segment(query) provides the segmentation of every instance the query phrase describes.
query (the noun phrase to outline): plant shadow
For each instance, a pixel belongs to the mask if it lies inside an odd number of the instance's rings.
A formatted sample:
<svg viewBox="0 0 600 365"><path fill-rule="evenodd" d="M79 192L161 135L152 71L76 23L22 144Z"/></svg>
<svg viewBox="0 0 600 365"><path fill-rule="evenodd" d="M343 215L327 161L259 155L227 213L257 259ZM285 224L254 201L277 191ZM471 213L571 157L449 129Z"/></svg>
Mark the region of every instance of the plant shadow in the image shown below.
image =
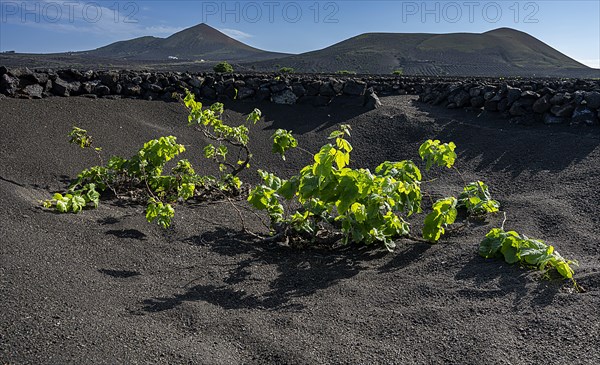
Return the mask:
<svg viewBox="0 0 600 365"><path fill-rule="evenodd" d="M134 229L122 229L120 230L109 230L104 233L107 235L112 235L119 238L128 239L134 239L138 240L143 241L147 240L147 235L142 232L138 230Z"/></svg>
<svg viewBox="0 0 600 365"><path fill-rule="evenodd" d="M483 258L475 255L454 278L458 280L471 280L474 287L458 290L459 295L471 299L490 299L502 297L511 294L515 296L513 303L513 310L518 311L523 310L523 303L528 300L532 305L540 307L551 305L554 301L556 296L564 286L564 282L560 280L555 280L533 279L534 287L528 287L532 282L532 272L514 265L509 265L501 260ZM490 283L495 283L495 289L490 289Z"/></svg>
<svg viewBox="0 0 600 365"><path fill-rule="evenodd" d="M431 244L425 243L416 242L407 247L403 250L396 249L394 253L394 258L384 265L377 270L381 273L387 273L400 270L415 262L420 260L423 256L432 246Z"/></svg>
<svg viewBox="0 0 600 365"><path fill-rule="evenodd" d="M158 312L175 308L184 302L195 301L204 301L226 309L301 310L305 306L295 299L311 296L344 280L351 278L364 269L364 262L384 257L388 252L383 249L357 249L353 247L338 249L296 249L275 244L260 243L252 236L222 228L218 228L213 231L197 236L190 237L186 240L189 244L205 246L219 255L231 257L242 257L223 279L223 285L208 284L190 287L182 294L176 294L172 296L145 300L142 310L148 312ZM250 280L256 266L274 266L277 274L275 278L269 281L266 289L261 290L258 294L248 294L237 285Z"/></svg>
<svg viewBox="0 0 600 365"><path fill-rule="evenodd" d="M117 278L128 278L141 275L140 273L136 271L124 270L101 269L97 270L103 274Z"/></svg>

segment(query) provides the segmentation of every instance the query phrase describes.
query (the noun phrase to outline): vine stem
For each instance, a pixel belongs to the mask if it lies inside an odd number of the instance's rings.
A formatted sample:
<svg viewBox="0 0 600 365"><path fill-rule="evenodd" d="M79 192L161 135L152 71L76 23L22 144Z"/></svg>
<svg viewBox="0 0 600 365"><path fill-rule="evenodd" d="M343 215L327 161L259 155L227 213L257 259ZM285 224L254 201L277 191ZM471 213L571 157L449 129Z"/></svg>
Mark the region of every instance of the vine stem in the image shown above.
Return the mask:
<svg viewBox="0 0 600 365"><path fill-rule="evenodd" d="M200 217L197 218L199 219L206 222L211 224L217 227L223 226L222 225L222 223L218 223L213 221L206 218ZM204 243L204 240L202 240L202 243Z"/></svg>
<svg viewBox="0 0 600 365"><path fill-rule="evenodd" d="M224 164L229 166L233 170L231 173L232 176L236 176L247 167L251 160L252 155L249 149L246 144L239 142L234 141L228 138L223 137L219 137L214 135L204 128L196 127L196 129L202 132L206 138L210 139L216 142L226 142L235 147L237 147L245 152L246 157L242 164L235 168L231 163L224 162ZM241 153L239 150L237 154Z"/></svg>
<svg viewBox="0 0 600 365"><path fill-rule="evenodd" d="M255 211L247 207L238 205L234 205L237 207L245 210L249 212L255 216L266 229L270 229L269 225L265 222L261 216ZM226 202L220 201L214 201L216 202L211 202L205 203L203 204L209 205L218 204L222 204ZM249 231L247 233L251 234L256 236L257 235ZM235 204L232 199L231 201L226 203L231 203Z"/></svg>
<svg viewBox="0 0 600 365"><path fill-rule="evenodd" d="M506 212L503 212L504 216L504 217L503 221L501 225L501 228L504 232L504 226L507 219L507 217Z"/></svg>
<svg viewBox="0 0 600 365"><path fill-rule="evenodd" d="M93 146L93 144L90 144L90 148L94 148L93 149L100 163L100 166L104 166L104 160L101 153L102 148L98 149L98 148ZM103 179L103 181L110 190L114 193L115 197L119 198L119 196L116 190L108 181L108 179Z"/></svg>
<svg viewBox="0 0 600 365"><path fill-rule="evenodd" d="M432 195L426 192L423 193L422 191L422 194L427 196L429 199L432 206L433 206L434 203Z"/></svg>
<svg viewBox="0 0 600 365"><path fill-rule="evenodd" d="M463 185L466 186L467 184L465 179L460 171L455 166L451 167L455 170L463 182Z"/></svg>
<svg viewBox="0 0 600 365"><path fill-rule="evenodd" d="M313 157L314 157L314 154L306 149L303 148L299 146L296 146L298 147L294 147L298 150L306 153Z"/></svg>
<svg viewBox="0 0 600 365"><path fill-rule="evenodd" d="M264 221L260 215L253 210L245 207L243 208L249 211L258 218L258 219L261 223L266 229L270 229L270 226L264 222Z"/></svg>
<svg viewBox="0 0 600 365"><path fill-rule="evenodd" d="M237 212L239 216L242 223L242 230L243 232L252 236L259 239L264 240L265 238L251 231L247 228L246 229L246 224L244 220L244 216L239 208L233 201L230 197L226 197L227 200L231 205ZM260 222L268 228L269 228L262 220L259 216L259 218Z"/></svg>
<svg viewBox="0 0 600 365"><path fill-rule="evenodd" d="M426 243L431 245L432 243L425 239L420 237L409 234L409 235L404 236L404 237L417 242Z"/></svg>
<svg viewBox="0 0 600 365"><path fill-rule="evenodd" d="M99 150L91 145L90 144L91 149L92 147L97 156L99 160L100 164L100 166L104 166L104 162L101 154Z"/></svg>
<svg viewBox="0 0 600 365"><path fill-rule="evenodd" d="M160 199L155 195L154 194L148 183L148 177L145 170L145 166L142 170L143 172L144 181L147 190L152 197L153 198L158 201L163 201Z"/></svg>
<svg viewBox="0 0 600 365"><path fill-rule="evenodd" d="M240 209L234 203L230 197L226 197L227 200L231 205L237 212L239 216L242 225L242 229L244 232L248 232L247 228L246 227L244 218L242 213Z"/></svg>
<svg viewBox="0 0 600 365"><path fill-rule="evenodd" d="M575 289L578 293L585 293L587 290L583 287L578 284L575 280L576 279L571 278L571 280Z"/></svg>

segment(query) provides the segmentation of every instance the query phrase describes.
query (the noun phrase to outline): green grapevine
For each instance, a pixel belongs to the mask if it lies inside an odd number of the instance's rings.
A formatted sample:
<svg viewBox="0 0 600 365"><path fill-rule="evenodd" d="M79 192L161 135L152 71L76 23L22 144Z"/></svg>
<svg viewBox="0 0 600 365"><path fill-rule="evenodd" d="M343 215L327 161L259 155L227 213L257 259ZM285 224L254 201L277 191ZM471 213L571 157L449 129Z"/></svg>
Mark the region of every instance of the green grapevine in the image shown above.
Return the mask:
<svg viewBox="0 0 600 365"><path fill-rule="evenodd" d="M91 146L92 144L92 140L87 131L83 129L74 126L72 130L68 135L70 138L70 143L76 144L82 148L86 148Z"/></svg>
<svg viewBox="0 0 600 365"><path fill-rule="evenodd" d="M465 207L469 213L475 215L479 215L498 212L500 205L498 201L492 199L487 185L480 181L476 181L468 184L458 198L458 207Z"/></svg>
<svg viewBox="0 0 600 365"><path fill-rule="evenodd" d="M431 212L425 216L421 240L410 235L410 226L405 218L422 212L422 172L413 161L383 162L373 170L350 168L352 147L348 139L352 130L349 125L342 125L328 136L328 142L313 157L313 161L287 180L270 173L258 169L262 183L253 188L247 200L256 209L265 211L271 222L272 233L286 239L315 240L329 234L330 242L369 244L380 242L390 251L395 248L395 238L403 237L437 243L457 218L457 210L463 208L473 217L500 211L500 203L492 198L487 185L480 181L468 183L457 198L451 196L432 202ZM239 194L242 183L237 174L250 167L249 128L244 124L233 127L222 122L223 104L216 103L206 108L187 90L183 102L189 111L188 121L212 142L204 147L204 157L216 163L221 171L220 176L199 176L188 159L179 160L169 172L164 165L186 151L174 136L165 136L148 141L130 158L112 157L104 165L100 148L94 147L92 138L86 130L76 127L68 134L70 142L84 149L93 148L101 163L84 170L74 179L64 194L57 193L43 203L44 207L63 213L78 213L87 208L97 207L102 193L111 191L117 197L126 194L146 203L146 219L165 228L170 226L175 213L173 205L193 199L206 198L216 193L221 198ZM509 264L518 263L541 270L546 276L551 269L571 280L578 291L584 291L573 279L575 261L565 259L550 246L541 241L498 228L493 228L479 245L479 254L485 258L503 258ZM452 168L457 158L454 142L443 143L438 140L427 140L417 150L428 172L433 166ZM272 135L273 143L272 150L284 159L289 150L298 147L298 143L290 131L279 129ZM259 109L254 109L247 117L247 123L257 123L263 115Z"/></svg>
<svg viewBox="0 0 600 365"><path fill-rule="evenodd" d="M148 203L146 211L146 218L148 222L153 222L155 221L164 228L166 228L170 226L172 218L174 217L174 210L170 204L165 204L161 201L157 201L155 198L151 198Z"/></svg>
<svg viewBox="0 0 600 365"><path fill-rule="evenodd" d="M353 148L345 137L350 136L350 127L344 124L340 129L332 132L328 138L336 143L325 144L314 157L314 163L305 167L296 175L287 180L281 179L272 174L259 171L263 184L255 187L251 192L248 200L255 208L266 211L271 221L271 227L275 233L283 227L287 227L297 234L314 237L316 233L326 228L340 231L344 243L351 242L369 244L381 241L390 251L395 247L394 238L409 235L410 227L403 217L422 212L421 172L413 162L408 160L397 162L383 162L372 172L367 169L349 169L350 155ZM431 242L437 242L443 233L446 226L455 222L457 201L454 197L434 204L434 212L427 217L423 236ZM302 208L294 212L285 212L282 199L289 200L296 200ZM453 149L436 150L435 154L445 161L451 161ZM285 130L274 134L275 139L289 134Z"/></svg>
<svg viewBox="0 0 600 365"><path fill-rule="evenodd" d="M179 160L169 173L165 173L164 168L167 163L185 151L185 146L178 144L175 136L165 136L146 142L138 152L128 159L117 157L111 157L106 165L102 164L99 148L93 148L100 158L101 164L84 170L73 181L65 194L55 194L52 199L43 202L44 207L52 208L62 213L70 212L77 213L87 207L97 207L101 193L109 189L116 195L127 193L137 195L138 200L147 199L146 217L149 222L156 222L163 227L167 228L175 214L172 204L213 193L217 191L224 196L238 194L242 183L236 175L249 166L251 155L247 146L249 138L248 127L244 125L233 127L224 124L221 118L223 111L223 104L217 102L205 110L200 102L196 102L189 90L183 102L189 110L188 123L198 126L204 135L216 142L204 148L205 157L215 161L219 166L222 173L220 177L197 175L191 163L187 159ZM76 127L69 134L70 142L84 148L93 147L91 137L86 130ZM234 164L228 162L229 146L240 149L238 156L245 156ZM261 117L261 110L255 109L247 116L247 122L256 123Z"/></svg>
<svg viewBox="0 0 600 365"><path fill-rule="evenodd" d="M85 185L82 189L76 190L71 190L63 195L59 193L54 194L52 199L47 200L42 203L45 208L50 208L54 207L59 213L66 213L70 212L74 213L78 213L90 204L97 208L99 203L100 193L95 188L95 184L91 183Z"/></svg>
<svg viewBox="0 0 600 365"><path fill-rule="evenodd" d="M437 242L445 232L445 228L454 222L457 216L457 212L456 208L457 202L456 198L452 197L447 197L449 198L442 199L435 202L432 207L433 211L425 217L423 232L423 238L433 243Z"/></svg>
<svg viewBox="0 0 600 365"><path fill-rule="evenodd" d="M439 140L428 140L419 147L419 154L422 159L426 161L426 170L428 171L434 164L438 166L444 166L451 168L454 164L456 157L457 157L455 151L456 145L452 142L442 144Z"/></svg>
<svg viewBox="0 0 600 365"><path fill-rule="evenodd" d="M505 231L499 228L493 228L486 236L479 246L479 254L485 258L503 258L508 264L520 263L525 266L534 267L545 273L554 268L564 278L572 280L575 287L579 290L579 287L573 278L574 272L570 265L577 265L576 261L565 259L559 253L555 251L553 246L546 245L543 241L530 238L524 235L520 235L514 231Z"/></svg>
<svg viewBox="0 0 600 365"><path fill-rule="evenodd" d="M296 139L293 136L291 132L282 129L278 129L272 136L273 141L273 145L272 149L273 153L277 153L281 155L282 159L285 160L285 152L290 149L297 147L298 144Z"/></svg>

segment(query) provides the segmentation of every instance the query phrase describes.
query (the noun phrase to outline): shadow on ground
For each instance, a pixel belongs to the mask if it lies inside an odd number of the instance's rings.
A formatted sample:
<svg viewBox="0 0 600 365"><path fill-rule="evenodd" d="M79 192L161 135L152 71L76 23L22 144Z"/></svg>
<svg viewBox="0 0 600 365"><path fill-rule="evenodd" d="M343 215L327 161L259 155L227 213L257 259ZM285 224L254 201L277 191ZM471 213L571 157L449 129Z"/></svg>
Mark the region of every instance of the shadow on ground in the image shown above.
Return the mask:
<svg viewBox="0 0 600 365"><path fill-rule="evenodd" d="M189 244L206 246L219 255L235 257L243 255L247 258L238 261L236 267L228 272L228 276L223 279L224 285L197 285L188 289L185 293L163 298L145 299L143 310L149 312L157 312L172 309L187 301L205 301L226 309L247 309L294 310L303 308L302 304L294 303L294 298L310 296L339 282L357 275L364 267L364 262L380 258L389 253L383 249L357 249L353 247L336 250L298 250L273 244L256 243L254 237L241 233L235 233L218 227L215 231L191 237L186 240ZM247 294L243 291L234 289L234 285L249 280L252 267L257 265L264 266L274 265L278 274L276 278L268 284L268 290L258 295Z"/></svg>
<svg viewBox="0 0 600 365"><path fill-rule="evenodd" d="M435 106L413 101L414 107L436 121L443 128L439 133L439 137L456 142L461 152L459 158L466 161L474 160L479 161L475 169L480 170L492 167L492 171L510 172L514 178L524 171L538 172L543 171L559 172L571 165L583 160L600 145L600 134L597 127L558 125L544 125L540 123L531 126L511 124L508 118L502 117L499 113L479 112L460 110L449 110L439 106ZM472 143L483 136L487 139L491 138L503 142L493 145L486 146L481 143ZM573 148L573 140L578 140L577 148Z"/></svg>
<svg viewBox="0 0 600 365"><path fill-rule="evenodd" d="M513 306L514 310L519 311L524 301L529 299L534 306L544 307L552 304L556 296L565 285L565 281L555 278L548 280L542 279L539 274L530 270L526 270L515 265L509 265L502 261L493 259L487 260L478 256L474 256L455 277L458 280L468 280L473 282L474 287L458 290L459 295L468 299L479 299L483 300L503 297L510 294L514 294ZM532 276L539 276L536 281L532 281ZM496 288L490 289L492 282ZM531 285L536 288L528 288L527 285Z"/></svg>
<svg viewBox="0 0 600 365"><path fill-rule="evenodd" d="M246 115L250 113L256 108L263 110L264 122L273 123L264 129L271 130L281 129L292 130L294 134L301 135L310 132L320 132L339 123L343 123L369 111L357 101L350 98L339 97L340 101L334 101L335 105L321 107L317 107L310 105L280 105L269 102L261 102L255 103L244 101L231 101L227 103L227 109Z"/></svg>

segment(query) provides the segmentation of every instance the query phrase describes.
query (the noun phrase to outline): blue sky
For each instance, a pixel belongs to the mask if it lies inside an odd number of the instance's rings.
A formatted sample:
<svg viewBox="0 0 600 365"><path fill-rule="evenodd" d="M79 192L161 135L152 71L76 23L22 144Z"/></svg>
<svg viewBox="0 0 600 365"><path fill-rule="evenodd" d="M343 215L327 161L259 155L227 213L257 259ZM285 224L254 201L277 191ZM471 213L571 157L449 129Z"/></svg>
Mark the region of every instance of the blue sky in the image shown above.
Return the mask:
<svg viewBox="0 0 600 365"><path fill-rule="evenodd" d="M539 1L498 0L494 1L362 1L352 0L330 1L213 1L193 0L181 1L155 0L111 1L63 0L0 0L0 51L15 50L19 52L45 53L93 49L117 41L147 35L166 37L182 29L204 22L245 43L266 50L293 53L299 53L323 48L350 37L367 32L423 32L432 33L473 32L478 33L501 27L509 27L524 31L543 41L562 52L592 67L600 68L600 0L568 1L549 0Z"/></svg>

